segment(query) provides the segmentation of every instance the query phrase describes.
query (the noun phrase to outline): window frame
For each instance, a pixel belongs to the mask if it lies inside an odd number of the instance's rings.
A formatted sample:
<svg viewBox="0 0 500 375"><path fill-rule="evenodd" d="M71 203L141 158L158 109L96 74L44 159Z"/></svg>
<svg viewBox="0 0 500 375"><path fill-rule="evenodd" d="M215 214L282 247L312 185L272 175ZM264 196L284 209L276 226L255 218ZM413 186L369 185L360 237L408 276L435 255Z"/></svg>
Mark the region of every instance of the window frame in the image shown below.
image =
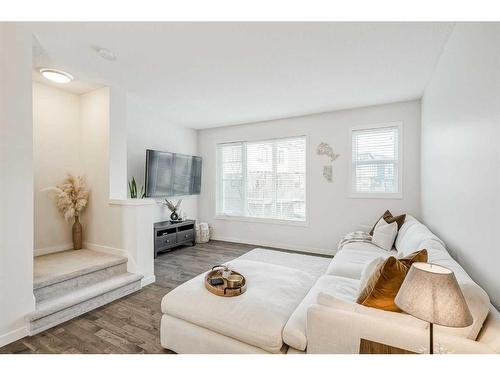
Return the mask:
<svg viewBox="0 0 500 375"><path fill-rule="evenodd" d="M307 133L300 133L300 134L281 136L267 138L251 138L243 140L231 141L232 140L217 142L215 144L215 153L216 157L215 166L216 170L215 177L215 213L214 218L218 220L226 220L257 223L264 223L304 227L309 227L309 166L309 138ZM238 144L292 139L295 138L304 138L305 144L305 215L304 220L283 219L254 217L241 215L232 215L221 212L222 198L222 187L220 183L222 178L221 173L220 155L221 145ZM242 165L243 175L246 176L246 150L242 152ZM245 191L244 195L246 201L246 178L244 177L244 187ZM278 155L274 155L274 161L276 164ZM273 164L273 169L277 166Z"/></svg>
<svg viewBox="0 0 500 375"><path fill-rule="evenodd" d="M348 186L349 198L368 199L403 199L403 184L404 162L403 151L404 135L403 130L404 126L402 121L395 122L377 123L373 124L353 126L349 130L349 165L348 169L349 171ZM398 128L398 151L397 174L398 191L393 193L385 193L375 192L371 193L367 192L357 192L353 190L354 185L353 180L355 176L354 171L353 148L353 135L354 131L375 129L388 128L394 128L394 127Z"/></svg>

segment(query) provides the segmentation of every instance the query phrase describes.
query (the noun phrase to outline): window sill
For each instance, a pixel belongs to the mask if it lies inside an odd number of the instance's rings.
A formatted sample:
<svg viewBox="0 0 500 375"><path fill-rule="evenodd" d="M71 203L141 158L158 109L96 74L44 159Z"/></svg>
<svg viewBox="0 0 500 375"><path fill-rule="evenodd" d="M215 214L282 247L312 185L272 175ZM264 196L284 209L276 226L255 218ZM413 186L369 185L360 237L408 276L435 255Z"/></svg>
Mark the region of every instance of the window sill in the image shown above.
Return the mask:
<svg viewBox="0 0 500 375"><path fill-rule="evenodd" d="M348 198L359 199L403 199L403 194L401 193L350 193Z"/></svg>
<svg viewBox="0 0 500 375"><path fill-rule="evenodd" d="M234 216L221 214L217 214L215 217L216 220L223 220L236 221L256 223L272 224L293 226L306 227L308 226L308 220L303 221L285 220L276 219L262 218L252 217L238 216Z"/></svg>

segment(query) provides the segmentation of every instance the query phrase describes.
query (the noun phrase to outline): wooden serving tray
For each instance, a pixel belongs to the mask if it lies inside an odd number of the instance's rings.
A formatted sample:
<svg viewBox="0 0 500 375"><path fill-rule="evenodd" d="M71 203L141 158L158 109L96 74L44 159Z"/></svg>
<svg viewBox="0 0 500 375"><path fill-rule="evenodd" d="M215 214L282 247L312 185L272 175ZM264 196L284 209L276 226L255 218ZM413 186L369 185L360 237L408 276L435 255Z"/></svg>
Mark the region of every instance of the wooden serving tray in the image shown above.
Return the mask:
<svg viewBox="0 0 500 375"><path fill-rule="evenodd" d="M219 285L215 286L210 284L209 281L212 278L221 278L222 274L220 269L216 269L208 272L205 277L205 286L207 290L216 295L224 297L232 297L237 296L243 294L246 290L246 280L244 276L237 272L233 271L232 270L232 274L241 275L243 279L241 286L237 288L227 288L227 282L224 278L224 284Z"/></svg>

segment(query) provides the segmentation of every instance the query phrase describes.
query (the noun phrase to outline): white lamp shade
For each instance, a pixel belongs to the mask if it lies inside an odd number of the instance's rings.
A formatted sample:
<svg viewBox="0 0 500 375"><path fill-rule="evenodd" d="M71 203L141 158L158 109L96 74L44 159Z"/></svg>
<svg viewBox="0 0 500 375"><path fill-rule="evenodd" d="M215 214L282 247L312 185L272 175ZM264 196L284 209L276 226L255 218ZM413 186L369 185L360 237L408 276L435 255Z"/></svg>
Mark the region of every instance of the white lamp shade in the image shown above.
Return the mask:
<svg viewBox="0 0 500 375"><path fill-rule="evenodd" d="M409 314L428 322L444 326L453 327L465 327L470 325L474 322L464 297L453 272L444 267L430 263L425 263L417 262L412 265L395 299L396 305Z"/></svg>

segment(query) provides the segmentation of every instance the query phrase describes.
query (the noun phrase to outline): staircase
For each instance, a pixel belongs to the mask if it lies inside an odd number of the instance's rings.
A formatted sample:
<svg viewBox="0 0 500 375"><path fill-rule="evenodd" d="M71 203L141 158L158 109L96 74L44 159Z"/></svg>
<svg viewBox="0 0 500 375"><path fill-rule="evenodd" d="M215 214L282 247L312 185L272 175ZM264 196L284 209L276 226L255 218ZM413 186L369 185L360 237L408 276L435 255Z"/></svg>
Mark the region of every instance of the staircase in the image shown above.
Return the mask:
<svg viewBox="0 0 500 375"><path fill-rule="evenodd" d="M34 258L34 293L36 301L36 308L29 318L29 334L33 335L136 291L141 288L141 280L143 276L127 272L127 258L89 250L84 249L66 251L40 256Z"/></svg>

